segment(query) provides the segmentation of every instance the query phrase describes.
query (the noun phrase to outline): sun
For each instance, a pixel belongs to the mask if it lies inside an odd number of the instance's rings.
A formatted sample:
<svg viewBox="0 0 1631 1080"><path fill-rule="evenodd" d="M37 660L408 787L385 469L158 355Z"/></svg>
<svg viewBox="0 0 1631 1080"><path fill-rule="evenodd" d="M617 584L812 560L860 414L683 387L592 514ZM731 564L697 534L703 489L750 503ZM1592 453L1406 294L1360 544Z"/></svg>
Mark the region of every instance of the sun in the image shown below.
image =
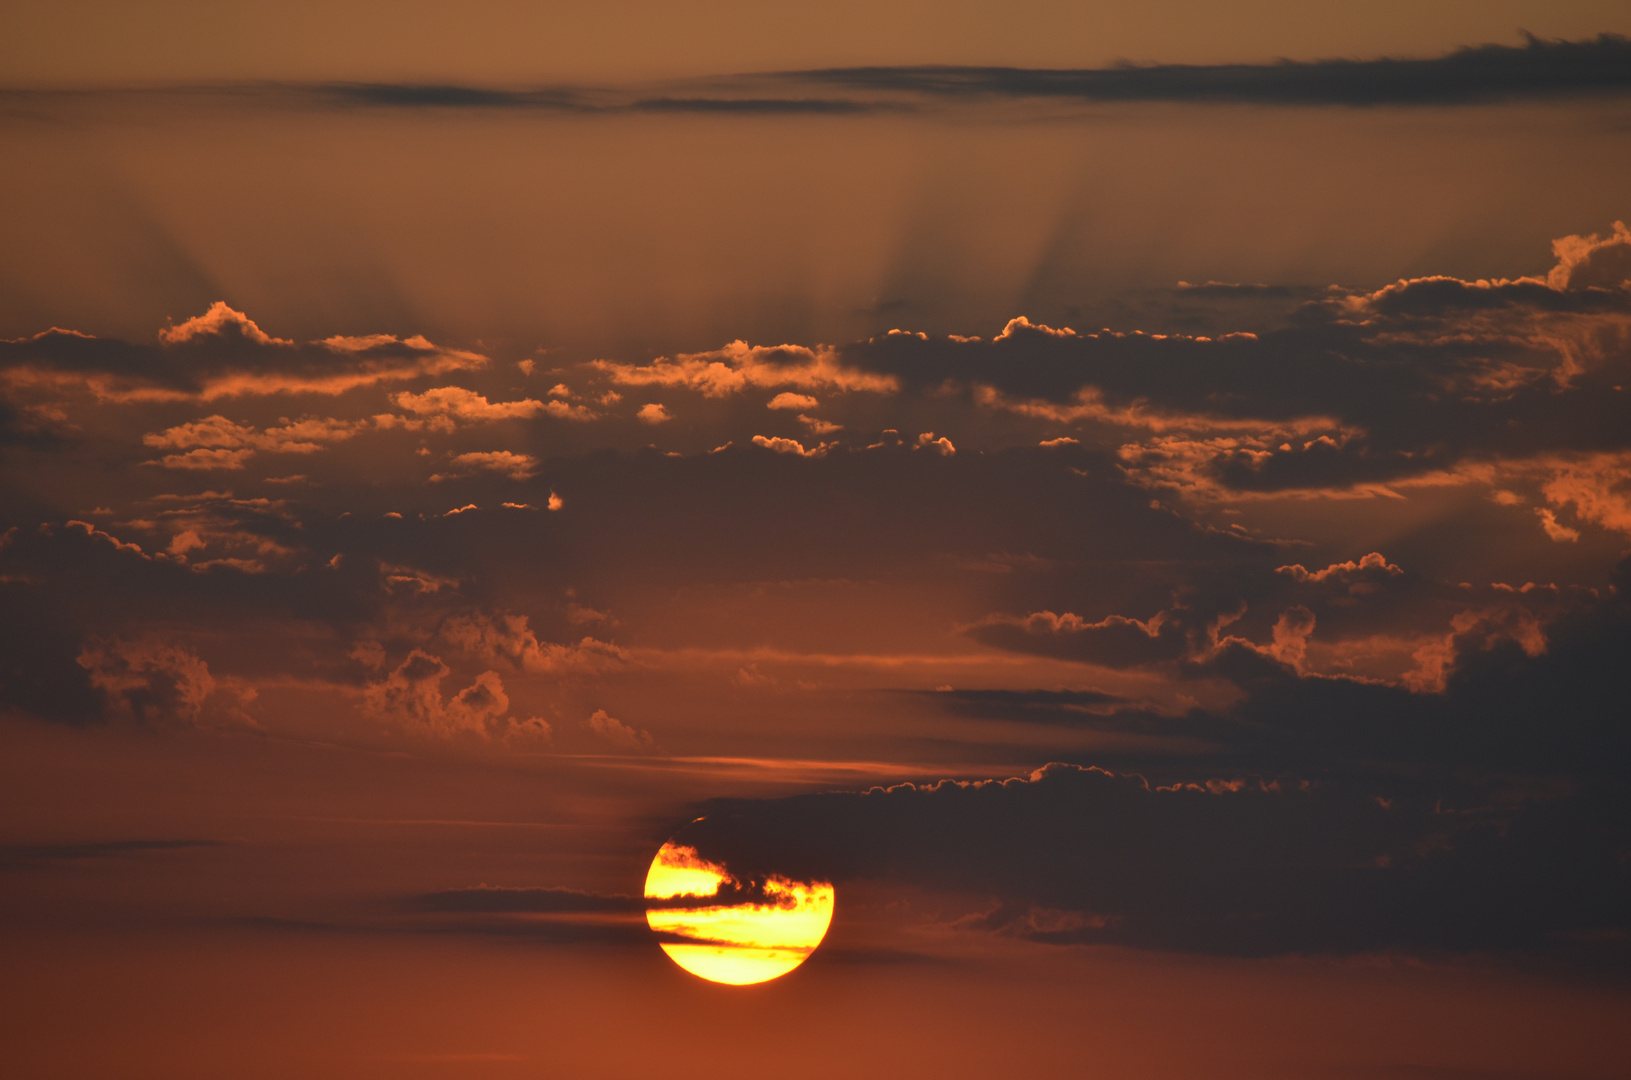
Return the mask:
<svg viewBox="0 0 1631 1080"><path fill-rule="evenodd" d="M774 875L749 881L733 875L723 866L700 858L695 848L670 843L660 849L650 865L644 891L647 901L666 901L648 906L647 919L651 928L664 937L659 946L684 969L711 981L736 985L760 983L786 974L803 963L822 941L830 925L834 908L834 888L826 881L800 882Z"/></svg>

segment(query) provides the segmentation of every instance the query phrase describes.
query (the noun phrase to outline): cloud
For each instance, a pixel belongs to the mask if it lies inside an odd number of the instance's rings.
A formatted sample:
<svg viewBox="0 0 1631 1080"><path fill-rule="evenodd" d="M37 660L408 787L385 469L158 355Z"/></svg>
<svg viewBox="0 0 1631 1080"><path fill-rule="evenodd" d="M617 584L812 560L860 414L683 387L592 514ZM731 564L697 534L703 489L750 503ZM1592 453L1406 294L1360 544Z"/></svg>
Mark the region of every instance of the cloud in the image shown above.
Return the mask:
<svg viewBox="0 0 1631 1080"><path fill-rule="evenodd" d="M819 403L816 398L791 392L783 392L776 395L766 406L771 410L789 410L808 411L817 408Z"/></svg>
<svg viewBox="0 0 1631 1080"><path fill-rule="evenodd" d="M1535 508L1535 512L1541 523L1543 531L1553 540L1557 542L1575 542L1579 540L1580 535L1579 531L1559 524L1554 513L1550 510L1543 508Z"/></svg>
<svg viewBox="0 0 1631 1080"><path fill-rule="evenodd" d="M1284 319L1251 335L1091 333L1014 318L987 340L901 333L825 348L710 353L634 365L629 413L649 396L677 401L671 458L632 425L572 427L543 420L550 406L599 401L624 367L539 371L588 387L508 402L431 375L405 388L382 384L302 419L275 419L276 403L67 402L56 442L23 450L1 530L0 698L10 711L78 724L112 713L135 721L210 725L245 707L228 680L262 687L255 718L309 736L284 704L294 692L362 711L411 739L543 739L550 715L575 747L650 749L636 718L682 678L759 704L840 694L877 714L897 759L1026 762L1014 784L836 796L800 807L865 807L850 873L969 897L967 931L1227 953L1550 947L1551 936L1606 929L1626 836L1627 584L1606 569L1631 532L1631 466L1625 431L1628 294L1611 277L1618 239L1560 245L1561 274L1514 280L1418 277L1358 292L1287 290ZM399 425L526 419L526 448L449 455L448 486L425 490L413 439L351 434L382 407ZM292 363L303 346L275 338L229 310L139 354L177 365L176 350L205 350L220 370ZM261 491L255 467L201 474L135 467L146 456L228 465L294 452L312 484ZM758 411L783 395L810 399L856 434L853 448L751 432L763 422L809 433L815 414ZM494 477L542 472L550 482L502 509ZM794 849L850 829L846 811L793 829ZM102 358L97 371L154 386L166 374ZM120 345L63 334L52 348L119 351ZM561 505L549 486L572 494L573 516L515 509ZM1058 756L1073 767L1030 776L1031 766ZM498 905L574 903L551 894ZM939 717L889 721L907 706ZM676 650L674 632L705 644Z"/></svg>
<svg viewBox="0 0 1631 1080"><path fill-rule="evenodd" d="M1075 726L1110 715L1127 700L1120 696L1097 690L1024 690L990 689L960 690L948 686L930 691L912 692L940 709L955 715L977 718Z"/></svg>
<svg viewBox="0 0 1631 1080"><path fill-rule="evenodd" d="M88 672L90 684L103 695L109 718L152 724L259 726L242 710L257 694L234 680L218 682L207 665L191 648L147 634L136 639L92 639L79 654L76 662Z"/></svg>
<svg viewBox="0 0 1631 1080"><path fill-rule="evenodd" d="M223 302L216 301L205 314L191 318L180 324L160 329L158 337L164 345L184 345L210 341L226 344L241 343L259 346L293 346L293 341L271 337L244 314L233 309Z"/></svg>
<svg viewBox="0 0 1631 1080"><path fill-rule="evenodd" d="M504 402L489 402L486 397L460 386L445 386L416 394L405 391L391 395L391 400L397 407L419 416L445 420L449 422L491 422L509 419L527 419L543 413L562 419L585 421L598 418L598 414L586 407L559 400L541 401L532 399Z"/></svg>
<svg viewBox="0 0 1631 1080"><path fill-rule="evenodd" d="M1277 568L1276 573L1285 574L1299 583L1322 582L1333 579L1347 584L1360 577L1371 575L1397 576L1403 572L1399 567L1390 563L1380 552L1371 552L1356 562L1352 560L1330 565L1318 571L1310 571L1298 563Z"/></svg>
<svg viewBox="0 0 1631 1080"><path fill-rule="evenodd" d="M182 454L167 455L151 463L165 468L192 471L229 470L239 470L245 468L244 463L253 456L254 451L247 449L195 449Z"/></svg>
<svg viewBox="0 0 1631 1080"><path fill-rule="evenodd" d="M1624 233L1562 239L1552 277L1468 280L1443 277L1406 279L1373 291L1353 293L1334 288L1295 308L1280 328L1216 336L1104 331L1085 333L1013 319L992 339L895 333L840 347L839 363L900 379L902 390L926 401L962 401L1035 423L1037 441L1077 440L1083 447L1112 449L1129 481L1199 504L1270 498L1401 498L1399 486L1459 475L1475 483L1478 469L1517 473L1544 461L1623 452L1623 387L1631 384L1631 287L1567 287L1575 264L1621 250Z"/></svg>
<svg viewBox="0 0 1631 1080"><path fill-rule="evenodd" d="M1588 236L1573 235L1553 241L1553 252L1558 261L1546 280L1553 289L1563 290L1590 288L1624 289L1631 280L1631 232L1623 222L1614 221L1611 233L1602 238L1595 234Z"/></svg>
<svg viewBox="0 0 1631 1080"><path fill-rule="evenodd" d="M756 435L752 439L753 444L779 454L784 454L807 458L820 458L825 457L832 444L823 443L807 449L800 441L788 438Z"/></svg>
<svg viewBox="0 0 1631 1080"><path fill-rule="evenodd" d="M1581 806L1534 805L1502 813L1446 814L1442 806L1418 799L1377 798L1362 785L1234 778L1157 787L1137 776L1056 763L1024 777L978 783L952 782L764 801L718 800L680 838L707 859L756 872L827 876L839 885L865 878L995 899L1032 919L988 919L982 928L1006 928L1046 942L1088 942L1237 955L1541 948L1556 934L1622 924L1624 884L1612 870L1609 846L1589 835ZM1565 845L1548 858L1547 842Z"/></svg>
<svg viewBox="0 0 1631 1080"><path fill-rule="evenodd" d="M442 890L416 896L409 902L415 907L426 911L468 913L551 913L644 912L647 904L643 897L623 894L606 894L561 887L506 887L484 885L474 887Z"/></svg>
<svg viewBox="0 0 1631 1080"><path fill-rule="evenodd" d="M206 492L196 496L159 498L152 501L149 515L123 523L125 527L153 538L154 545L163 547L154 556L204 573L218 568L260 574L276 566L289 567L297 563L305 547L300 526L285 501L265 498L235 498L229 493Z"/></svg>
<svg viewBox="0 0 1631 1080"><path fill-rule="evenodd" d="M440 684L452 671L440 658L416 648L385 679L368 684L362 697L365 713L420 734L443 738L474 736L484 739L505 734L515 723L504 717L511 705L498 672L482 671L470 685L445 699Z"/></svg>
<svg viewBox="0 0 1631 1080"><path fill-rule="evenodd" d="M561 86L511 88L440 83L331 81L127 88L28 89L30 107L58 114L115 103L172 109L226 99L273 109L465 112L539 112L581 116L652 115L764 116L847 115L965 106L993 100L1032 100L1039 103L1198 102L1306 106L1456 105L1625 94L1631 87L1625 72L1631 44L1616 34L1575 41L1529 39L1524 46L1488 44L1421 59L1345 59L1209 65L1148 64L1092 69L1039 69L940 65L843 68L701 78L674 83L670 93L652 98L646 86Z"/></svg>
<svg viewBox="0 0 1631 1080"><path fill-rule="evenodd" d="M875 374L843 366L835 350L806 348L801 346L754 347L738 340L717 351L660 358L646 365L626 364L607 360L596 360L590 365L619 385L676 387L698 391L709 397L723 397L751 388L773 389L787 385L802 390L859 391L892 394L899 385L892 376Z"/></svg>
<svg viewBox="0 0 1631 1080"><path fill-rule="evenodd" d="M441 576L408 566L381 562L378 567L382 584L390 593L402 592L413 595L426 595L439 592L444 589L455 590L459 587L459 579Z"/></svg>
<svg viewBox="0 0 1631 1080"><path fill-rule="evenodd" d="M517 481L529 479L536 473L539 463L534 456L507 451L476 451L452 455L451 463L455 470L464 473L483 471L499 473ZM432 481L442 477L433 476Z"/></svg>
<svg viewBox="0 0 1631 1080"><path fill-rule="evenodd" d="M737 98L698 97L648 99L635 102L630 108L639 112L766 115L836 115L869 113L880 109L879 105L845 100L801 98Z"/></svg>
<svg viewBox="0 0 1631 1080"><path fill-rule="evenodd" d="M1073 613L1035 612L1024 617L990 616L967 631L975 639L994 646L1083 661L1113 668L1145 666L1184 657L1197 647L1194 641L1196 629L1182 609L1159 612L1147 621L1113 615L1092 623Z"/></svg>
<svg viewBox="0 0 1631 1080"><path fill-rule="evenodd" d="M647 403L640 408L636 415L641 422L651 425L657 425L670 421L672 417L661 403Z"/></svg>
<svg viewBox="0 0 1631 1080"><path fill-rule="evenodd" d="M464 654L480 658L490 663L507 662L528 673L569 673L588 675L616 670L629 663L628 654L616 645L585 636L575 643L559 644L540 640L531 629L526 615L473 611L450 616L441 625L438 637Z"/></svg>
<svg viewBox="0 0 1631 1080"><path fill-rule="evenodd" d="M1553 458L1541 463L1548 475L1540 487L1548 502L1557 507L1572 507L1580 519L1631 536L1631 451L1595 454L1573 459ZM1559 540L1555 516L1548 513L1542 517L1548 534Z"/></svg>
<svg viewBox="0 0 1631 1080"><path fill-rule="evenodd" d="M28 844L0 846L0 869L9 871L37 869L68 864L83 864L100 860L217 848L223 845L221 841L202 839L149 839L145 840L121 840L55 844Z"/></svg>
<svg viewBox="0 0 1631 1080"><path fill-rule="evenodd" d="M604 709L595 711L585 723L585 727L599 738L619 749L639 752L651 750L654 746L654 741L649 732L628 725L612 717Z"/></svg>
<svg viewBox="0 0 1631 1080"><path fill-rule="evenodd" d="M239 470L258 451L281 453L310 454L350 438L368 426L366 422L312 417L264 429L234 422L217 414L142 437L144 446L180 449L183 453L166 455L152 463L171 469L196 470Z"/></svg>
<svg viewBox="0 0 1631 1080"><path fill-rule="evenodd" d="M810 430L811 434L819 438L843 430L843 425L808 416L801 413L797 416L797 420Z"/></svg>
<svg viewBox="0 0 1631 1080"><path fill-rule="evenodd" d="M1582 41L1545 41L1531 37L1525 46L1488 45L1465 48L1431 59L1328 60L1266 64L1124 66L1106 69L1042 70L1012 68L939 66L835 69L796 74L790 77L860 91L903 92L933 99L1030 98L1100 102L1151 101L1241 103L1316 106L1444 105L1631 92L1631 41L1613 33Z"/></svg>
<svg viewBox="0 0 1631 1080"><path fill-rule="evenodd" d="M367 386L484 367L489 361L481 354L439 347L419 335L403 339L388 335L354 337L336 336L304 345L269 335L244 314L216 301L205 314L161 330L157 345L138 345L55 328L25 339L0 341L0 384L32 392L56 394L88 393L98 400L121 403L180 401L213 402L221 399L284 394L338 395Z"/></svg>

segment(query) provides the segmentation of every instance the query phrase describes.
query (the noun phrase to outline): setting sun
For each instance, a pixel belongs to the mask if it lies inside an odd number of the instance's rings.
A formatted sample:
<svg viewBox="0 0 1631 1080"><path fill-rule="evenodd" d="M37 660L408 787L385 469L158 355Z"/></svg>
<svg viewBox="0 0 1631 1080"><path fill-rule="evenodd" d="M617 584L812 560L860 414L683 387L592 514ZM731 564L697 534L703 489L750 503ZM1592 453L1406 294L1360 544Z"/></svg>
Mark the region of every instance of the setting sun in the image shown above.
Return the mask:
<svg viewBox="0 0 1631 1080"><path fill-rule="evenodd" d="M661 848L650 865L644 891L648 900L696 899L701 906L649 907L646 918L653 931L689 940L660 942L662 949L684 969L714 982L741 985L763 982L788 973L801 964L823 940L832 919L835 890L827 882L797 882L772 875L755 890L748 889L724 867L701 859L694 848L669 843ZM744 894L738 902L706 904L709 899L726 900L725 891Z"/></svg>

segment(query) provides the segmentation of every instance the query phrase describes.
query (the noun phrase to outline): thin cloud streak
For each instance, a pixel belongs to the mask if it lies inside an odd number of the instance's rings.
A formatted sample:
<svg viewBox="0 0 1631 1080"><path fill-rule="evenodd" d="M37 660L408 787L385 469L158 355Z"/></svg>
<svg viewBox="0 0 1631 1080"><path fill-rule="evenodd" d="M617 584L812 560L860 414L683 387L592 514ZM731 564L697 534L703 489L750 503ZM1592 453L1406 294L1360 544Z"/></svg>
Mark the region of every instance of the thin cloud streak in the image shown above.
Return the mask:
<svg viewBox="0 0 1631 1080"><path fill-rule="evenodd" d="M1610 33L1585 41L1544 41L1530 36L1526 46L1483 45L1428 59L1342 59L1266 64L1128 66L1103 69L1050 70L961 66L872 67L820 70L787 76L847 88L910 93L929 98L965 99L985 97L1055 98L1097 102L1211 102L1241 104L1321 106L1440 105L1545 99L1580 95L1623 94L1631 90L1631 40Z"/></svg>
<svg viewBox="0 0 1631 1080"><path fill-rule="evenodd" d="M662 114L754 117L837 116L913 111L1002 99L1062 100L1089 103L1206 103L1317 107L1442 106L1621 96L1631 92L1631 39L1607 33L1583 41L1545 40L1527 35L1526 45L1472 45L1438 57L1350 59L1214 65L1158 64L1079 69L1051 69L965 65L868 66L727 75L672 83L655 94L650 86L569 86L510 88L447 83L393 82L221 82L151 86L58 88L0 87L0 112L28 115L110 104L232 106L325 111L369 110L466 112L531 112L575 115ZM795 97L778 91L790 87L804 87ZM823 88L845 96L821 96Z"/></svg>

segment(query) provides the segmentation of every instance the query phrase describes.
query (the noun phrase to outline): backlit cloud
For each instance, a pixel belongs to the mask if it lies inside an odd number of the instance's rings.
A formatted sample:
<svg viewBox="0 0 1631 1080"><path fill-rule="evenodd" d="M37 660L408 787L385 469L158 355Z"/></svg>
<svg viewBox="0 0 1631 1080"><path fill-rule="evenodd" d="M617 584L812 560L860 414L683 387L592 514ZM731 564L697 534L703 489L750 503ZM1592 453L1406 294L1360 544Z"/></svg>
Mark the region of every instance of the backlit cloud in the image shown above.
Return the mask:
<svg viewBox="0 0 1631 1080"><path fill-rule="evenodd" d="M507 451L474 451L453 455L450 462L453 468L462 472L486 471L500 473L514 480L525 480L534 475L538 466L538 461L534 456Z"/></svg>
<svg viewBox="0 0 1631 1080"><path fill-rule="evenodd" d="M717 351L660 358L644 366L601 360L594 361L592 365L617 384L633 386L663 386L697 390L709 397L722 397L751 388L775 389L786 385L802 390L858 391L892 394L898 387L898 381L890 375L874 374L844 366L834 351L797 346L755 347L738 340Z"/></svg>
<svg viewBox="0 0 1631 1080"><path fill-rule="evenodd" d="M156 346L130 344L55 328L21 340L0 341L0 385L54 395L87 393L99 400L114 402L214 401L257 396L311 394L333 397L363 387L485 367L488 358L472 352L440 348L420 335L402 339L386 334L358 337L336 336L303 345L267 334L246 315L218 301L205 314L162 330Z"/></svg>

